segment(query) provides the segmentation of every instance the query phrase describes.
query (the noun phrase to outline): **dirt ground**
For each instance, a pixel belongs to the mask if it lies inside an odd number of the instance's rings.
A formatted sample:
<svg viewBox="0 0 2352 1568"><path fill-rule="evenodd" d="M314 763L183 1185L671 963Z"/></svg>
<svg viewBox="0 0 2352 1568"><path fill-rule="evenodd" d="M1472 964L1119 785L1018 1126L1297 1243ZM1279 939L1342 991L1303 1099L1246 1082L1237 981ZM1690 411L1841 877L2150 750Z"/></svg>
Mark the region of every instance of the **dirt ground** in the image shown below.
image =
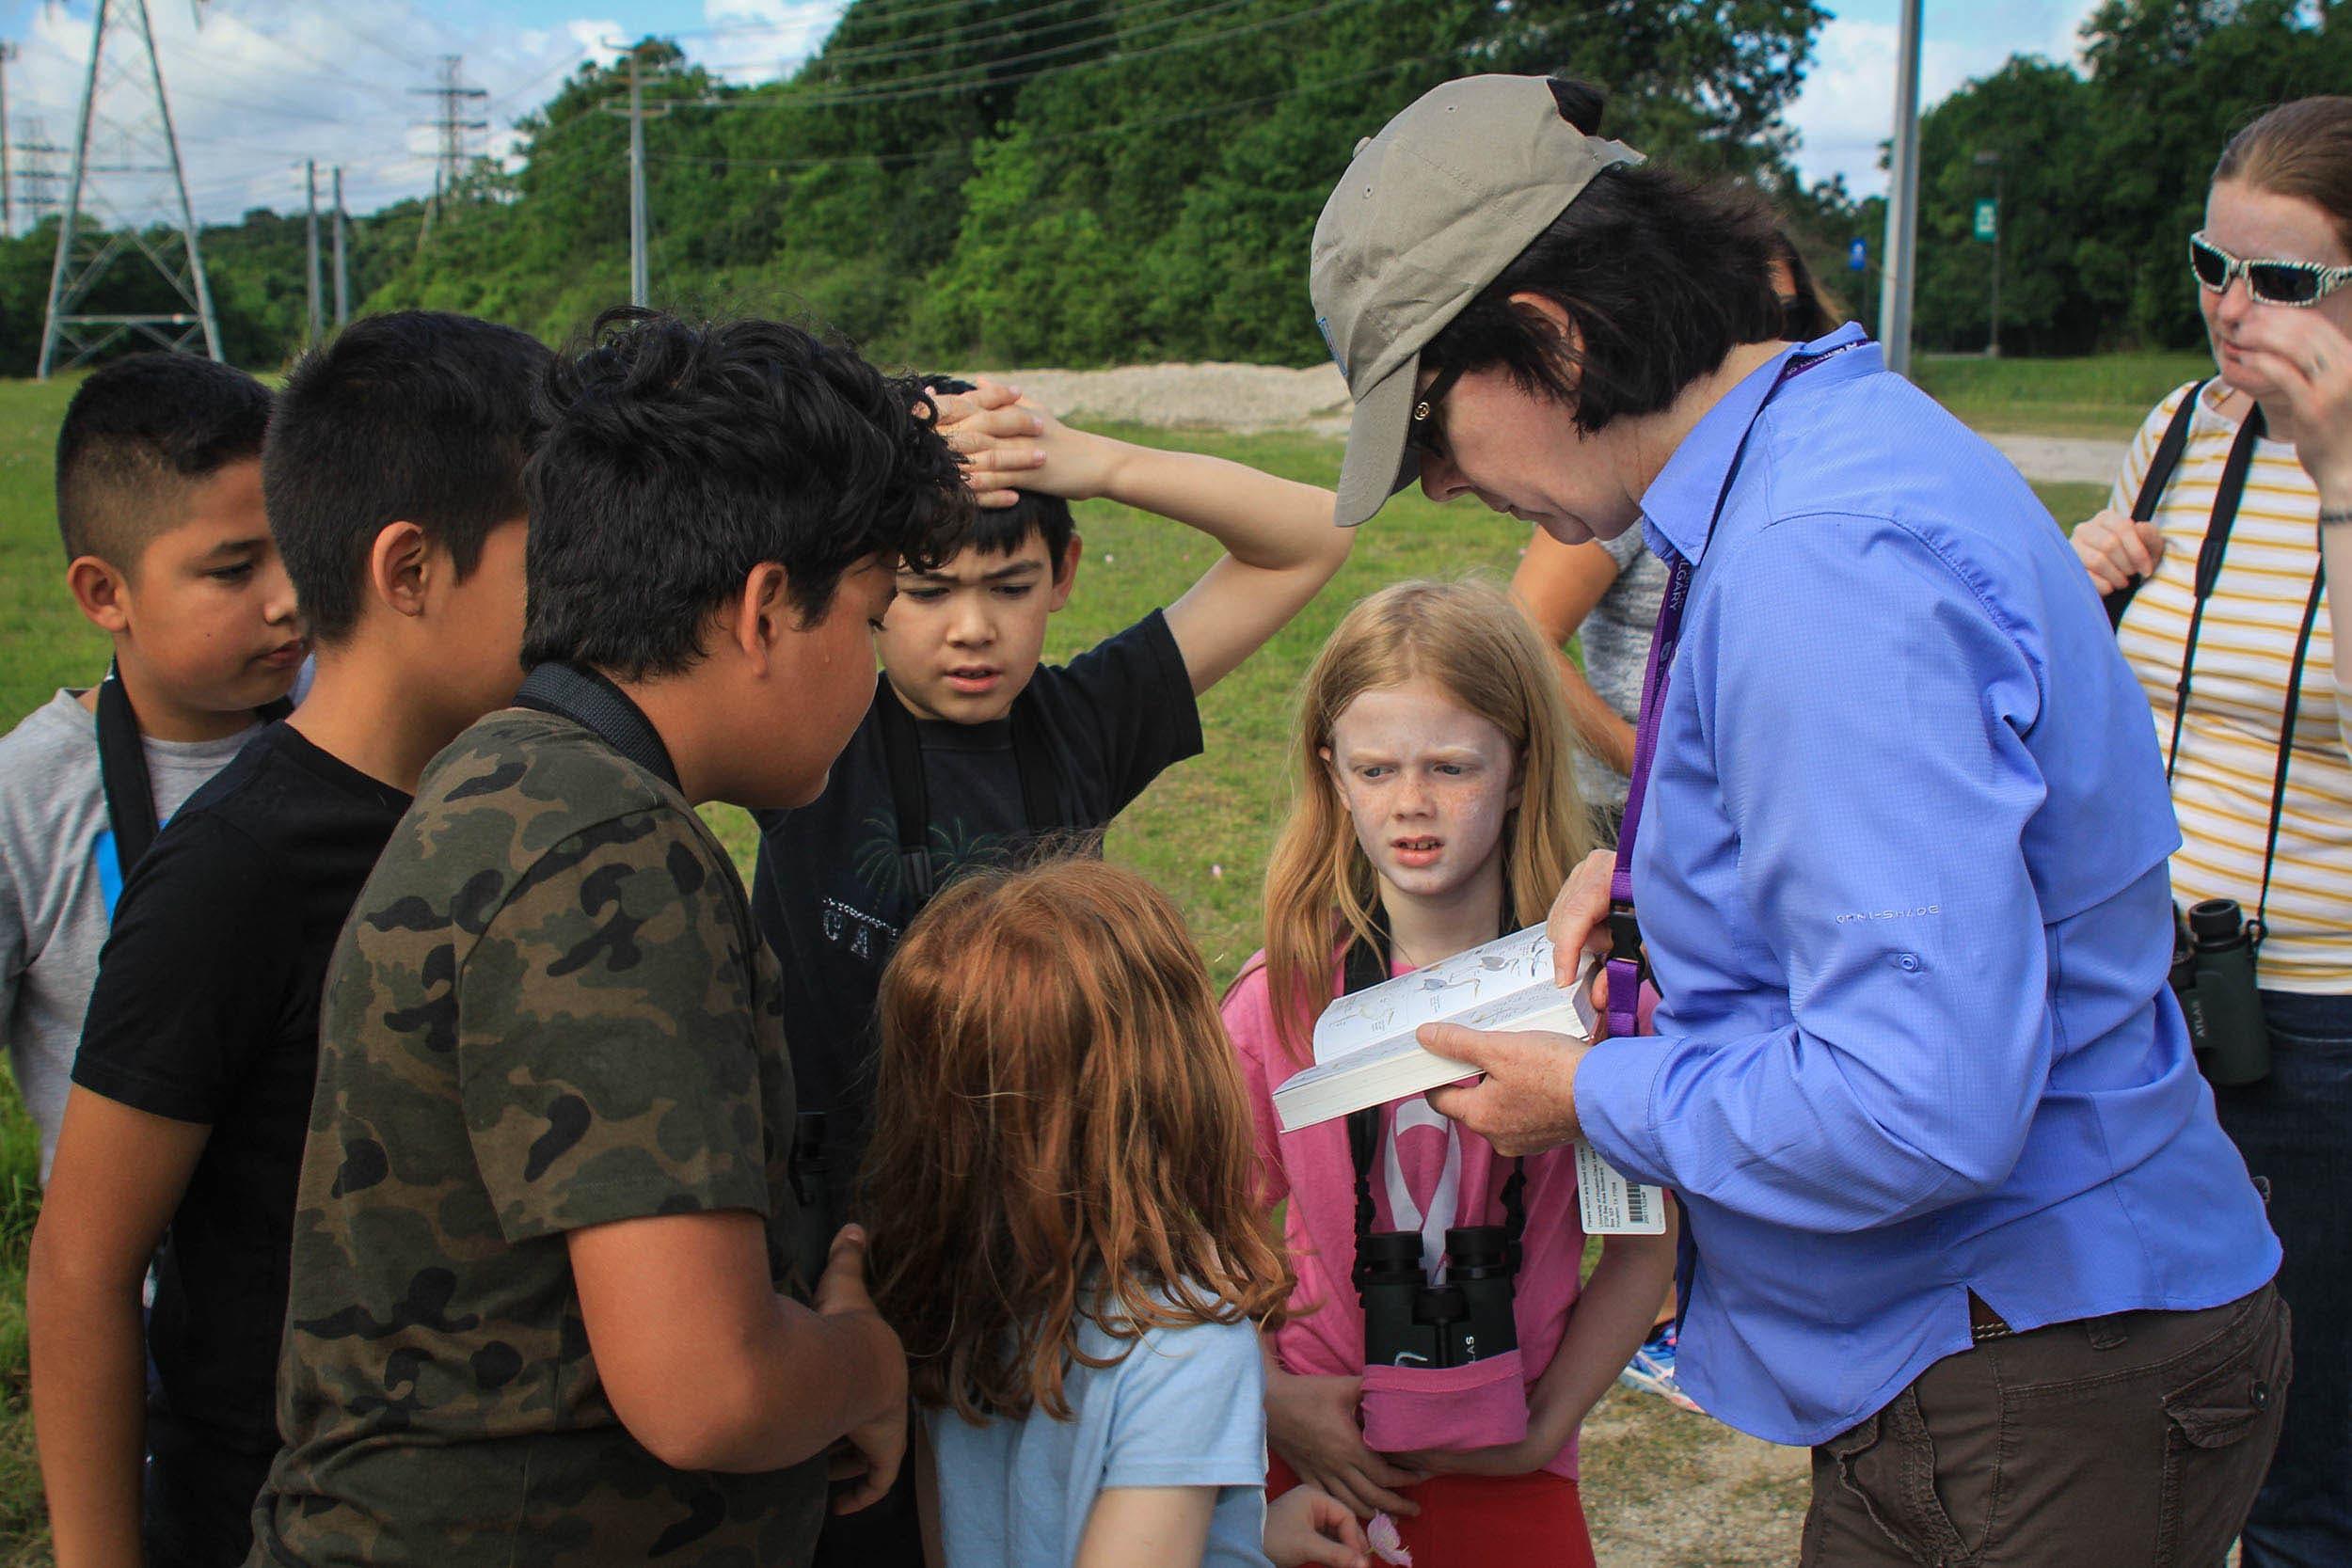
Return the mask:
<svg viewBox="0 0 2352 1568"><path fill-rule="evenodd" d="M1600 1568L1783 1568L1796 1560L1808 1490L1808 1451L1769 1444L1739 1433L1708 1417L1678 1410L1654 1397L1619 1388L1607 1395L1583 1428L1581 1451L1583 1498Z"/></svg>
<svg viewBox="0 0 2352 1568"><path fill-rule="evenodd" d="M1133 365L1094 371L1026 370L1001 373L1051 409L1081 420L1243 431L1300 427L1334 436L1344 435L1350 404L1344 382L1330 363L1303 369L1236 363ZM1989 437L2028 480L2044 483L2108 483L2120 466L2126 445L2119 441L1996 433Z"/></svg>

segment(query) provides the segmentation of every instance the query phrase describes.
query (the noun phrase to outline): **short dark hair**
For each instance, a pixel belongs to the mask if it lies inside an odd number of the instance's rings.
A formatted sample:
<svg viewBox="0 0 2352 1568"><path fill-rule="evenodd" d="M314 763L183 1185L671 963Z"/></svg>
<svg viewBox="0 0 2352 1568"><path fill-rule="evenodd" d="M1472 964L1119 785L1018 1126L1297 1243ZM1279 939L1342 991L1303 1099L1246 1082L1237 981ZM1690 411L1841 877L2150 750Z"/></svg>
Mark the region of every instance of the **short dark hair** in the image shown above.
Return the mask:
<svg viewBox="0 0 2352 1568"><path fill-rule="evenodd" d="M550 429L525 479L533 520L527 556L529 596L523 662L583 662L628 682L685 673L702 657L708 621L760 563L780 563L803 624L824 615L846 571L879 554L933 567L961 546L973 508L959 460L934 428L934 412L914 379L886 377L851 351L787 323L751 319L693 325L674 314L622 308L600 316L583 345L549 369L542 400Z"/></svg>
<svg viewBox="0 0 2352 1568"><path fill-rule="evenodd" d="M1695 380L1717 368L1737 345L1778 339L1784 315L1770 277L1774 222L1762 198L1728 182L1698 182L1650 164L1604 168L1422 352L1424 370L1470 372L1500 366L1519 388L1569 405L1578 429L1594 434L1616 418L1661 412ZM1588 135L1597 134L1605 95L1588 84L1555 79L1551 87L1564 117ZM1520 293L1542 296L1562 309L1582 341L1576 349L1537 312L1510 303Z"/></svg>
<svg viewBox="0 0 2352 1568"><path fill-rule="evenodd" d="M67 558L95 555L126 573L134 572L149 543L179 521L174 502L184 490L233 462L261 454L272 403L268 389L242 370L194 356L156 352L133 355L107 364L85 380L69 404L56 444L55 472L58 528Z"/></svg>
<svg viewBox="0 0 2352 1568"><path fill-rule="evenodd" d="M279 393L263 454L263 489L271 529L312 639L329 644L349 636L360 617L367 561L378 533L394 521L411 521L449 552L462 577L478 564L485 536L497 526L527 515L520 474L543 430L533 404L536 385L552 355L542 343L519 330L456 313L407 310L361 319L299 359Z"/></svg>
<svg viewBox="0 0 2352 1568"><path fill-rule="evenodd" d="M1076 529L1069 502L1062 498L1024 490L1011 507L977 510L961 546L987 555L1008 556L1015 553L1033 533L1041 539L1057 576L1061 572L1063 556ZM976 384L957 377L934 375L920 378L922 385L941 394L962 394L977 390Z"/></svg>

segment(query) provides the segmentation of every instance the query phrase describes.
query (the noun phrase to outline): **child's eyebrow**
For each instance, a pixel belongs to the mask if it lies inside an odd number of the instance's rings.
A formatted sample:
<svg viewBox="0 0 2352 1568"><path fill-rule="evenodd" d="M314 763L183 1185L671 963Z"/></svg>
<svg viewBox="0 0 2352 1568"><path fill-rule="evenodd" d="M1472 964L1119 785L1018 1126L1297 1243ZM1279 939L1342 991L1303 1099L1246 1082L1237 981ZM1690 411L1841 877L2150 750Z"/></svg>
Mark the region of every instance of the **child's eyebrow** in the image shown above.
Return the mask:
<svg viewBox="0 0 2352 1568"><path fill-rule="evenodd" d="M261 534L244 538L222 541L205 552L199 559L210 560L242 555L263 547L269 542L267 534Z"/></svg>
<svg viewBox="0 0 2352 1568"><path fill-rule="evenodd" d="M949 584L971 580L988 583L1001 582L1017 578L1034 578L1045 571L1044 564L1032 560L1021 560L988 571L974 578L940 570L916 571L902 568L900 574L927 582Z"/></svg>

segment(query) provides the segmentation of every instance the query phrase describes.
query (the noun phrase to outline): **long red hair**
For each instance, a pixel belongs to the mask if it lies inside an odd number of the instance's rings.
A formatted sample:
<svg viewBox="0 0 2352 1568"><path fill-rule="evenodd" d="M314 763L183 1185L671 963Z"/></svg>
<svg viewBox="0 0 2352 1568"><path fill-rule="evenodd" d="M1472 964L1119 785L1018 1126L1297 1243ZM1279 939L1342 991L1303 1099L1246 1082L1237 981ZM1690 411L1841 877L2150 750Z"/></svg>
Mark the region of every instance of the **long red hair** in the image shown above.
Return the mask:
<svg viewBox="0 0 2352 1568"><path fill-rule="evenodd" d="M1077 1350L1082 1319L1130 1343L1148 1328L1276 1320L1292 1286L1285 1258L1255 1196L1258 1173L1247 1093L1201 958L1171 900L1140 876L1093 860L1062 860L1022 871L969 874L940 894L910 927L882 981L877 1127L865 1171L877 1306L904 1341L915 1400L972 1418L1072 1414L1063 1383Z"/></svg>

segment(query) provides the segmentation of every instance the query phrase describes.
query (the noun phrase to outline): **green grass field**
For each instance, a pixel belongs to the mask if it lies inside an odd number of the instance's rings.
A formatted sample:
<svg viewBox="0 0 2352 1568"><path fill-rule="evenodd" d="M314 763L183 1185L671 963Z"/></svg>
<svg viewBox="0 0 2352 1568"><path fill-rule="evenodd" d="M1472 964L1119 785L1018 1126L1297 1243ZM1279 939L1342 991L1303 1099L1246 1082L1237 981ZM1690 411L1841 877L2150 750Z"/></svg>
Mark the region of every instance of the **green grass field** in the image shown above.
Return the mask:
<svg viewBox="0 0 2352 1568"><path fill-rule="evenodd" d="M1152 877L1184 907L1220 985L1257 945L1256 909L1264 856L1287 798L1287 745L1295 691L1311 656L1346 607L1370 590L1409 576L1479 573L1505 581L1524 542L1513 525L1469 505L1441 509L1414 493L1400 498L1360 534L1353 557L1331 587L1257 657L1202 700L1208 753L1168 773L1116 825L1107 853ZM54 518L49 458L71 384L0 383L0 732L12 726L61 685L87 685L103 670L107 646L66 599ZM25 1401L26 1358L23 1307L24 1255L37 1209L37 1140L7 1075L0 1072L0 1568L27 1568L49 1561ZM1175 597L1211 562L1215 546L1203 536L1127 508L1090 502L1078 508L1087 553L1075 598L1053 625L1047 657L1062 660ZM1963 376L1953 360L1931 367L1963 408L2034 403L2038 373L2061 392L2042 401L2068 419L2127 434L2154 397L2186 377L2148 362L2113 370L2038 367L2013 360L1985 366L2006 379ZM1120 430L1119 434L1154 444L1216 452L1287 476L1327 485L1336 480L1339 444L1313 436ZM2037 486L2053 514L2071 524L2102 502L2097 485ZM741 813L714 807L709 816L747 870L753 833ZM1597 1521L1611 1483L1596 1477L1590 1495Z"/></svg>
<svg viewBox="0 0 2352 1568"><path fill-rule="evenodd" d="M1920 385L1979 430L2122 439L2134 435L2148 410L2182 383L2213 373L2213 360L2203 352L2150 352L2059 360L1984 358L1977 356L1920 356L1915 365Z"/></svg>

